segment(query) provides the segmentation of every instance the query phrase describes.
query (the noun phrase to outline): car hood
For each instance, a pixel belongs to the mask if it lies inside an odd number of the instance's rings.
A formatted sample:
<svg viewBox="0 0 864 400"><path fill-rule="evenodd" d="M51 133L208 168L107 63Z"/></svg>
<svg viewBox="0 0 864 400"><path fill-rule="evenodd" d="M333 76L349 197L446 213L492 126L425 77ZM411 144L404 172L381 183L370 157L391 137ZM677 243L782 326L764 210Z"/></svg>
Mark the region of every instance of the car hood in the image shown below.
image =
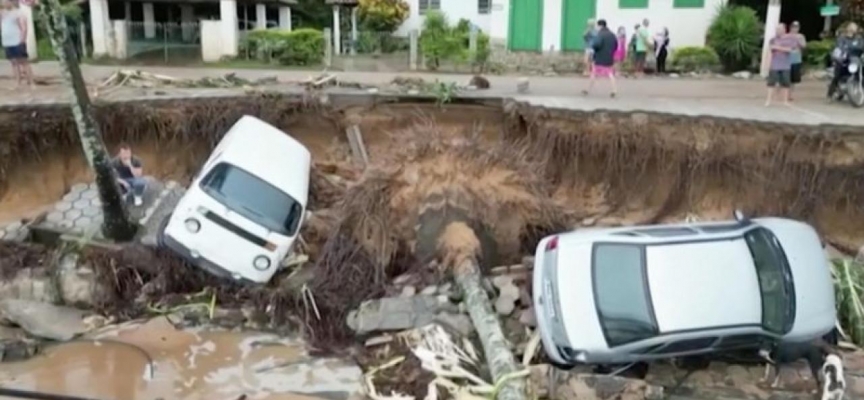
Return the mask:
<svg viewBox="0 0 864 400"><path fill-rule="evenodd" d="M759 224L771 230L778 239L789 262L795 287L796 315L792 330L785 336L790 340L808 340L826 333L835 327L836 321L835 294L829 263L821 246L821 242L817 233L811 226L798 221L774 218L756 220Z"/></svg>

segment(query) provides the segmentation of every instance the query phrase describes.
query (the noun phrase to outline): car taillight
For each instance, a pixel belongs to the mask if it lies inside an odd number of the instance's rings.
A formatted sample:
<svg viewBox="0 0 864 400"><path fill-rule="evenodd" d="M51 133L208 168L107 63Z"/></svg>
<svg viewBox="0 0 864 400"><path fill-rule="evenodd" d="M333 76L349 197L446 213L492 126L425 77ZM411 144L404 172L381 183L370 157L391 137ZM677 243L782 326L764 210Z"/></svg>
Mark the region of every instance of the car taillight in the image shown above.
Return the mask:
<svg viewBox="0 0 864 400"><path fill-rule="evenodd" d="M558 236L554 236L547 242L545 250L548 252L557 249L559 237Z"/></svg>

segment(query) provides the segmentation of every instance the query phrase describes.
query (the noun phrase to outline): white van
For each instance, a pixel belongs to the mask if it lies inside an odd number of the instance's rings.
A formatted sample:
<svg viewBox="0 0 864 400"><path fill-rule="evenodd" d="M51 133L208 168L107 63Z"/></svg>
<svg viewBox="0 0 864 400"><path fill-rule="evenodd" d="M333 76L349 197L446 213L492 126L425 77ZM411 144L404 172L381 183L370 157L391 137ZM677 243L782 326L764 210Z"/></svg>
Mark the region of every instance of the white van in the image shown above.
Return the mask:
<svg viewBox="0 0 864 400"><path fill-rule="evenodd" d="M160 232L159 242L212 274L255 283L267 283L291 251L304 219L308 196L311 162L311 154L305 146L282 131L254 117L244 116L234 124L225 135L194 179Z"/></svg>

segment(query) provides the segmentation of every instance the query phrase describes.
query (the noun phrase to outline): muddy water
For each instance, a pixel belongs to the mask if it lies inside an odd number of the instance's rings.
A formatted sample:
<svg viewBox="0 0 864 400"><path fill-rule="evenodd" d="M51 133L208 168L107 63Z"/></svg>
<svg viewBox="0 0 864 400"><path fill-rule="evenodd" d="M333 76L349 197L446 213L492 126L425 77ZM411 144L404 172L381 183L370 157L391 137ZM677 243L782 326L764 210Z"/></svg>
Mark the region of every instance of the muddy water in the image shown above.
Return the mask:
<svg viewBox="0 0 864 400"><path fill-rule="evenodd" d="M68 343L49 348L43 355L24 362L0 365L0 386L94 399L140 400L169 399L234 400L244 395L251 399L276 400L304 400L325 398L320 393L338 393L336 397L347 398L347 393L356 388L359 370L335 360L310 360L301 342L266 334L217 331L183 331L175 329L166 318L158 318L141 325L132 325L95 335L94 340Z"/></svg>

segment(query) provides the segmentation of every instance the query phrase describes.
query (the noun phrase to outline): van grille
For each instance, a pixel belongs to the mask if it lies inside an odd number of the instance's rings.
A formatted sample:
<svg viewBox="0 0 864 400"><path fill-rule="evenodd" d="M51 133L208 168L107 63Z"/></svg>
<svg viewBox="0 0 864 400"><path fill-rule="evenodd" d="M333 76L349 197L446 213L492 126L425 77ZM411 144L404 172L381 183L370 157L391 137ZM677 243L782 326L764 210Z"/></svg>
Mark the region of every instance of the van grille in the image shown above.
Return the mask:
<svg viewBox="0 0 864 400"><path fill-rule="evenodd" d="M267 241L241 228L211 211L207 211L204 215L206 218L252 243L262 247L266 248Z"/></svg>

